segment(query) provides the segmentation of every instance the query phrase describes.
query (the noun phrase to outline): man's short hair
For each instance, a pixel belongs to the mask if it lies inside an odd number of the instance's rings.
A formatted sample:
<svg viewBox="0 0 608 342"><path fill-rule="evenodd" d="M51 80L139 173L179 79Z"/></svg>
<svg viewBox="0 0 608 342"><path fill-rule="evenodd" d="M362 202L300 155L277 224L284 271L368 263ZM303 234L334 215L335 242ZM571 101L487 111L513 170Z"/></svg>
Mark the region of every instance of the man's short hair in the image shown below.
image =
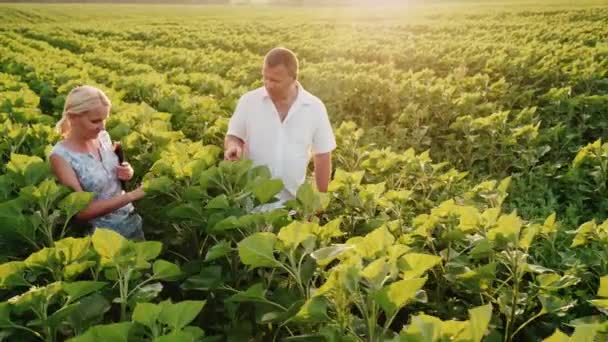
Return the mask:
<svg viewBox="0 0 608 342"><path fill-rule="evenodd" d="M274 48L267 53L264 59L264 65L272 68L281 65L285 66L287 70L289 75L296 79L298 74L299 64L298 60L295 54L291 50L282 47Z"/></svg>

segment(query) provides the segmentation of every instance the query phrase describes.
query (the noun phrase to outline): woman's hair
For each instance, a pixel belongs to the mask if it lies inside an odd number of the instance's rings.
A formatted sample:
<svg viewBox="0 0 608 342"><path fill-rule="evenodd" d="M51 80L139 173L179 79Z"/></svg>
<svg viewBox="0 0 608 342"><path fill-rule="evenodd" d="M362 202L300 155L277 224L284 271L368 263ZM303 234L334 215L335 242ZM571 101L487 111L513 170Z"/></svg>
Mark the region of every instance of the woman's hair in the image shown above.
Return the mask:
<svg viewBox="0 0 608 342"><path fill-rule="evenodd" d="M109 99L102 90L92 86L84 85L75 88L71 90L66 99L61 119L56 125L56 130L64 137L66 137L70 131L70 123L68 118L68 114L79 115L86 113L101 106L111 108L111 103Z"/></svg>

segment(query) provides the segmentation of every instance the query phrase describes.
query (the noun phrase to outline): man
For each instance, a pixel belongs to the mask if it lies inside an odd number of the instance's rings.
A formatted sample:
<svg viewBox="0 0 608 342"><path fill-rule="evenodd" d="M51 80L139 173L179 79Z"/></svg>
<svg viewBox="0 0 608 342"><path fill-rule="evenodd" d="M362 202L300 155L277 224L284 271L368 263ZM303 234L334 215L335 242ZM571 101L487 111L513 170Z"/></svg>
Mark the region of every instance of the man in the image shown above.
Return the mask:
<svg viewBox="0 0 608 342"><path fill-rule="evenodd" d="M253 160L254 165L268 165L273 177L283 180L285 188L279 195L279 205L295 197L298 187L305 181L307 168L312 150L316 185L319 191L323 192L327 191L331 170L331 153L336 147L335 139L325 106L322 101L305 90L298 81L298 60L293 52L284 48L273 48L265 57L262 71L264 86L243 95L239 100L230 122L225 140L225 160L237 160L243 157Z"/></svg>

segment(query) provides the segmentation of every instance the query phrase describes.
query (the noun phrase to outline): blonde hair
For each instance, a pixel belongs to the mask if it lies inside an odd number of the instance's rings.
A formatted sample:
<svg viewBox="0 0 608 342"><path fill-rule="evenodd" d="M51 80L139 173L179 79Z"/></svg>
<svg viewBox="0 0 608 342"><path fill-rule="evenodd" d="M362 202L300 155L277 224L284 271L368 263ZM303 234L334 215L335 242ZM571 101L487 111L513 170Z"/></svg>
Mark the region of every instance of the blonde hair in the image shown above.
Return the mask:
<svg viewBox="0 0 608 342"><path fill-rule="evenodd" d="M111 108L111 103L109 99L102 90L92 86L84 85L75 88L71 90L66 99L62 115L62 117L56 125L55 130L65 138L70 133L70 124L68 114L80 115L95 109L101 106Z"/></svg>

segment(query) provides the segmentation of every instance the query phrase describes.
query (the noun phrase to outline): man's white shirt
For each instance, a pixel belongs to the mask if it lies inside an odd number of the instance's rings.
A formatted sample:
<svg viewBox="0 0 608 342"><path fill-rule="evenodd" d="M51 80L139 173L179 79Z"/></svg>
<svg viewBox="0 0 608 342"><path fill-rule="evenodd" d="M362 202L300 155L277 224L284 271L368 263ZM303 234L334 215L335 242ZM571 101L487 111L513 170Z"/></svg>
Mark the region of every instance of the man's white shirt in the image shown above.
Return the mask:
<svg viewBox="0 0 608 342"><path fill-rule="evenodd" d="M227 134L235 136L241 139L245 142L244 150L245 156L253 161L255 165L264 165L268 166L273 177L280 178L286 187L279 195L280 202L294 198L298 187L305 181L307 168L312 153L313 155L331 152L336 146L335 139L325 106L320 99L305 90L298 83L298 94L283 122L281 122L276 108L264 86L246 93L239 99L234 113L230 120Z"/></svg>

